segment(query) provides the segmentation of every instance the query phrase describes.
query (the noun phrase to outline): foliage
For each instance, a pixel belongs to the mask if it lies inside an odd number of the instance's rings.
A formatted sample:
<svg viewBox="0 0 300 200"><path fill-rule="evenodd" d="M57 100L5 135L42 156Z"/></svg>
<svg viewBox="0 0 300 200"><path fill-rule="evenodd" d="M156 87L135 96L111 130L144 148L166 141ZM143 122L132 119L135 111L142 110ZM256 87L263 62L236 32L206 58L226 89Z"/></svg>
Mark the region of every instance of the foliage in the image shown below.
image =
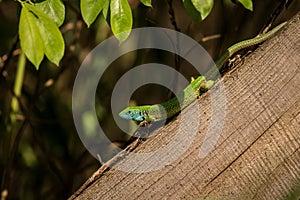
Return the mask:
<svg viewBox="0 0 300 200"><path fill-rule="evenodd" d="M22 7L19 26L19 31L21 47L26 56L38 70L40 64L43 59L44 55L52 62L57 65L58 65L64 54L64 40L58 28L63 23L65 15L65 9L61 0L46 0L38 3L24 2L20 0ZM133 22L132 12L129 4L127 0L101 0L97 1L87 0L80 0L80 6L82 17L89 28L101 12L111 27L112 31L119 40L121 42L125 40L129 35L132 28ZM214 0L182 0L185 8L192 18L194 20L198 22L202 21L208 16L212 9L214 4ZM253 9L252 0L238 0L245 8L252 11ZM151 0L141 0L141 3L151 8Z"/></svg>
<svg viewBox="0 0 300 200"><path fill-rule="evenodd" d="M57 26L62 24L64 16L64 7L60 0L48 0L41 3L38 3L35 5L28 3L21 2L22 8L20 18L19 29L20 41L21 47L27 57L34 65L38 69L40 64L43 59L44 55L52 62L57 65L58 65L64 54L64 41L61 33Z"/></svg>

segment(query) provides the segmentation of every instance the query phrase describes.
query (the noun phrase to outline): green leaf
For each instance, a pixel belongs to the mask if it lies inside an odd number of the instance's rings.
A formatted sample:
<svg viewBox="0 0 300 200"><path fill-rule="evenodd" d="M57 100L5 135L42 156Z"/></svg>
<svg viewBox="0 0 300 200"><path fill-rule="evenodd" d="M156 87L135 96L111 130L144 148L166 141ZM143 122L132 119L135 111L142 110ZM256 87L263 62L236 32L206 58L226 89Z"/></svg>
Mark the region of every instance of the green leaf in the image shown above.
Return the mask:
<svg viewBox="0 0 300 200"><path fill-rule="evenodd" d="M253 5L252 0L238 0L245 8L251 11L253 11Z"/></svg>
<svg viewBox="0 0 300 200"><path fill-rule="evenodd" d="M47 58L52 62L58 66L60 61L62 58L64 54L64 49L65 47L63 38L61 33L56 25L53 20L52 21L49 17L36 7L29 4L25 4L25 6L33 12L38 18L36 18L36 23L38 24L39 28L40 35L44 44L44 51Z"/></svg>
<svg viewBox="0 0 300 200"><path fill-rule="evenodd" d="M191 0L182 0L185 8L188 13L193 20L197 22L201 22L202 21L200 13L198 12L192 3Z"/></svg>
<svg viewBox="0 0 300 200"><path fill-rule="evenodd" d="M110 0L106 0L104 4L102 13L105 19L107 19L109 12Z"/></svg>
<svg viewBox="0 0 300 200"><path fill-rule="evenodd" d="M140 0L142 4L146 5L144 6L152 7L151 2L151 0Z"/></svg>
<svg viewBox="0 0 300 200"><path fill-rule="evenodd" d="M37 20L35 16L25 7L22 7L20 18L19 27L19 33L21 49L32 64L38 69L41 62L44 56L44 47L43 43L37 24Z"/></svg>
<svg viewBox="0 0 300 200"><path fill-rule="evenodd" d="M95 20L103 8L107 0L81 0L80 2L80 6L82 14L83 19L88 26L89 27Z"/></svg>
<svg viewBox="0 0 300 200"><path fill-rule="evenodd" d="M132 18L132 14L131 9L127 0L111 0L110 5L111 17L111 21L110 19L112 31L116 37L117 37L120 42L124 41L129 35L131 30L133 21Z"/></svg>
<svg viewBox="0 0 300 200"><path fill-rule="evenodd" d="M110 0L106 0L104 5L102 13L105 19L109 26L110 26Z"/></svg>
<svg viewBox="0 0 300 200"><path fill-rule="evenodd" d="M201 20L203 20L208 16L212 9L214 2L214 0L191 0L191 1L193 5L200 14L201 16Z"/></svg>
<svg viewBox="0 0 300 200"><path fill-rule="evenodd" d="M64 20L65 16L65 9L64 4L60 1L62 0L46 0L39 3L36 3L35 6L47 15L55 22L58 27L61 26Z"/></svg>

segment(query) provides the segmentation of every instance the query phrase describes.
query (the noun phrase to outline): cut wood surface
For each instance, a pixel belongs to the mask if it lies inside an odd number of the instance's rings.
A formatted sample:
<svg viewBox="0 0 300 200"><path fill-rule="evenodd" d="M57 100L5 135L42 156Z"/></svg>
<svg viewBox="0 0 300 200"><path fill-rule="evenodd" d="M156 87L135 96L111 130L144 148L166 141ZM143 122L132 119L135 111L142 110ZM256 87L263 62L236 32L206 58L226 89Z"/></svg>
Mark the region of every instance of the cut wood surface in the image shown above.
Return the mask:
<svg viewBox="0 0 300 200"><path fill-rule="evenodd" d="M109 169L103 167L94 180L75 193L70 199L213 199L284 199L288 197L300 195L300 12L287 25L272 38L261 45L244 59L239 65L225 75L213 88L166 125L159 129L156 133L134 149L132 153L138 154L153 152L157 152L162 154L149 154L138 166L127 164L133 158L128 154L118 161L116 165ZM187 141L181 141L180 133L193 141L186 146L182 145ZM216 117L222 118L222 111L226 110L223 123L215 123ZM132 165L132 172L126 172L114 168L124 166L129 170ZM172 162L163 163L177 154L181 154ZM187 115L191 116L187 122L182 123L182 119ZM218 94L224 85L224 96ZM192 132L195 126L197 134L192 138ZM213 98L223 99L213 104ZM162 153L158 150L165 150L168 146L168 153ZM194 109L199 104L201 110ZM208 152L207 156L202 152ZM138 173L144 169L144 173Z"/></svg>

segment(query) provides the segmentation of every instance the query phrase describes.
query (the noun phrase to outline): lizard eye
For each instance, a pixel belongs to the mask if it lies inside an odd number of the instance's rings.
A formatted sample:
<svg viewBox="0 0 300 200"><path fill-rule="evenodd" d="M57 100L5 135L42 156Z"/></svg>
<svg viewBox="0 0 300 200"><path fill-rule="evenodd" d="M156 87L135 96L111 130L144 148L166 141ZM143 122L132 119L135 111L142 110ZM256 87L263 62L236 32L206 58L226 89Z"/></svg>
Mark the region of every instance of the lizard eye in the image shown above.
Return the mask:
<svg viewBox="0 0 300 200"><path fill-rule="evenodd" d="M127 114L131 114L131 111L128 111Z"/></svg>

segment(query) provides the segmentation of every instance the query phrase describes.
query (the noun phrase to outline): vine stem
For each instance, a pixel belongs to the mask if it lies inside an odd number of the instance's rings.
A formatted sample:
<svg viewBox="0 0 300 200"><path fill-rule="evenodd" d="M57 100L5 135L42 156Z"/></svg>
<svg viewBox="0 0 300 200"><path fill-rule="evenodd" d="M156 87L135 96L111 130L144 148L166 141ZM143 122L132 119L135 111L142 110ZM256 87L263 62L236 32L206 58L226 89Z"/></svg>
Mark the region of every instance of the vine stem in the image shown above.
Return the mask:
<svg viewBox="0 0 300 200"><path fill-rule="evenodd" d="M13 178L12 177L13 165L17 152L20 141L23 133L26 127L28 122L26 118L21 125L20 128L15 137L12 136L12 134L9 134L8 139L9 143L11 143L12 143L11 149L8 153L9 154L6 166L5 166L2 177L1 190L1 199L6 199L7 196L9 192L11 184ZM14 128L18 127L17 124L15 114L20 111L19 110L20 108L19 104L19 100L21 95L24 76L26 63L26 59L25 55L22 51L19 57L16 72L15 80L13 90L13 96L11 102L11 111L10 115L11 123L10 127L7 129L11 130L8 132L13 132ZM12 142L11 142L12 138L14 138Z"/></svg>
<svg viewBox="0 0 300 200"><path fill-rule="evenodd" d="M24 53L22 51L20 55L19 54L19 59L18 61L16 75L13 91L15 95L15 96L12 97L11 106L11 119L13 124L15 122L15 118L14 114L16 114L19 110L19 103L18 98L20 97L22 89L23 82L25 69L26 63L26 58Z"/></svg>

